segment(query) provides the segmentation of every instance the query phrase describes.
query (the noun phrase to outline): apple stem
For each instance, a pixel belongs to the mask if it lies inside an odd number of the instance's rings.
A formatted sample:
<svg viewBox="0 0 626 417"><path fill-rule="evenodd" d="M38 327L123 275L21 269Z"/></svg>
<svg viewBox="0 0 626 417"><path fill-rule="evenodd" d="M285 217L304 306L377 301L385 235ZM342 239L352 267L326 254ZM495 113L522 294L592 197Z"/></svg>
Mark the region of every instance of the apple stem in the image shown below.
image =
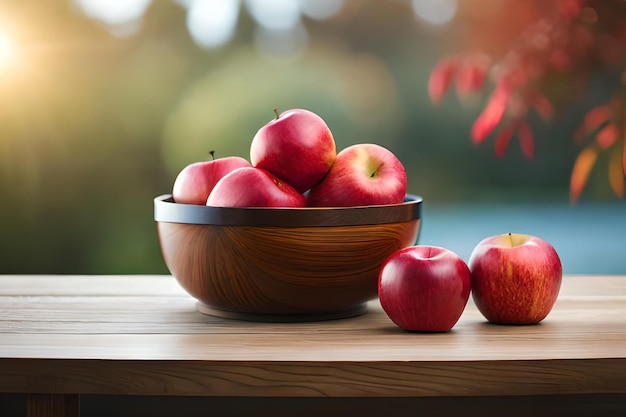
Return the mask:
<svg viewBox="0 0 626 417"><path fill-rule="evenodd" d="M215 152L216 151L213 150L209 151L209 153L211 157L212 160L215 160Z"/></svg>
<svg viewBox="0 0 626 417"><path fill-rule="evenodd" d="M512 233L509 232L508 234L512 248L514 245L515 247L512 236Z"/></svg>
<svg viewBox="0 0 626 417"><path fill-rule="evenodd" d="M276 119L277 119L279 118L279 114L276 108L273 109L273 110L276 115Z"/></svg>
<svg viewBox="0 0 626 417"><path fill-rule="evenodd" d="M381 168L381 166L378 166L375 171L374 171L370 174L370 178L372 178L376 177L378 173Z"/></svg>

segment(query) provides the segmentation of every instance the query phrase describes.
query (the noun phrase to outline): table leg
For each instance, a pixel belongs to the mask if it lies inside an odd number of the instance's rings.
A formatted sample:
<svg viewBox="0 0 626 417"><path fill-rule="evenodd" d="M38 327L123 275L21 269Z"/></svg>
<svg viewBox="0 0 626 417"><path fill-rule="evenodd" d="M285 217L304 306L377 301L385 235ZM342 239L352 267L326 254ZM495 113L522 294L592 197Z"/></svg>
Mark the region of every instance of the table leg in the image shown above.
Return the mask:
<svg viewBox="0 0 626 417"><path fill-rule="evenodd" d="M80 413L79 402L79 395L75 394L30 394L27 398L27 417L79 417Z"/></svg>

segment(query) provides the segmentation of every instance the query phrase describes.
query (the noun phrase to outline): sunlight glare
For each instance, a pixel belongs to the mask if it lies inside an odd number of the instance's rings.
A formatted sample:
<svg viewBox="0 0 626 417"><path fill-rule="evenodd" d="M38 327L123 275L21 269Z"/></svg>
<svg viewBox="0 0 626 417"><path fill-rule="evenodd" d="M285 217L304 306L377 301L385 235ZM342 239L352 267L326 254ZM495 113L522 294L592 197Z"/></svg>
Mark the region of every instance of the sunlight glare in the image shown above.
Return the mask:
<svg viewBox="0 0 626 417"><path fill-rule="evenodd" d="M0 70L7 68L13 64L15 60L15 45L6 33L0 32Z"/></svg>

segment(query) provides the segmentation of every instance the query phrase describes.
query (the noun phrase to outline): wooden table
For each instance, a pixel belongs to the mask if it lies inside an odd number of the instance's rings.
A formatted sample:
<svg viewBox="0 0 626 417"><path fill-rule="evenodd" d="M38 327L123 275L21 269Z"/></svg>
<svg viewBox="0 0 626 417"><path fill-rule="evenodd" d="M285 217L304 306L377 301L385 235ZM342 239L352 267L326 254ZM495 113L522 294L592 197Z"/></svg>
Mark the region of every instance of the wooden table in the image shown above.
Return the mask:
<svg viewBox="0 0 626 417"><path fill-rule="evenodd" d="M0 408L0 415L135 415L196 415L352 415L356 414L411 415L468 415L477 410L483 415L498 415L505 408L507 415L583 415L626 415L626 276L566 276L556 307L542 324L529 326L488 325L471 302L453 331L445 334L420 334L401 331L388 319L377 302L370 302L368 313L356 318L315 323L277 324L245 322L216 318L198 313L194 300L181 290L172 276L0 276Z"/></svg>

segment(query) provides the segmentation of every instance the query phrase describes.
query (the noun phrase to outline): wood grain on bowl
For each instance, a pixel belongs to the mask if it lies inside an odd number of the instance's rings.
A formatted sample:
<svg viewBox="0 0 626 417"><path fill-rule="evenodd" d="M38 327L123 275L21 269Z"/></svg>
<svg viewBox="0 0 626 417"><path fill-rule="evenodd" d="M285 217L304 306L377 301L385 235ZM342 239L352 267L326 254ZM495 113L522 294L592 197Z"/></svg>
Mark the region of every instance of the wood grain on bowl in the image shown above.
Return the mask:
<svg viewBox="0 0 626 417"><path fill-rule="evenodd" d="M393 251L416 243L421 219L419 207L422 199L412 198L406 203L390 206L368 207L360 209L311 209L308 217L282 216L297 211L301 215L302 211L298 209L269 211L274 216L268 220L268 211L249 209L227 210L218 208L196 207L217 210L198 210L194 220L211 211L211 220L204 219L204 224L183 222L182 212L191 207L169 202L170 218L162 212L156 218L159 238L164 259L170 271L186 291L205 305L198 308L202 311L225 316L277 321L282 317L287 321L348 316L364 312L364 304L377 296L378 271L383 262ZM244 225L232 225L232 214L247 215ZM385 217L384 208L388 208L394 221L381 221ZM318 223L311 226L311 219L316 217ZM228 225L206 223L225 221ZM305 225L295 226L297 220L303 221ZM275 225L264 225L269 221Z"/></svg>

